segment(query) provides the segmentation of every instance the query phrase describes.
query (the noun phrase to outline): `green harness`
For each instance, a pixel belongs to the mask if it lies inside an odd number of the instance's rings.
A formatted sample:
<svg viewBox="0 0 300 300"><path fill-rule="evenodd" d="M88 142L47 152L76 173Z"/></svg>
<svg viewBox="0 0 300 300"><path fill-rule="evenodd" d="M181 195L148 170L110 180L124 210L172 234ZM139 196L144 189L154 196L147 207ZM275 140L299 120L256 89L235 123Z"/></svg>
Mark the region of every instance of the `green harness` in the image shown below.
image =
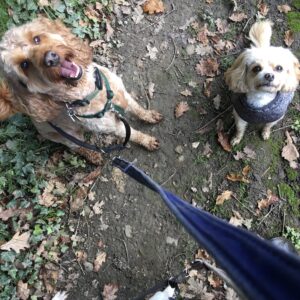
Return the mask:
<svg viewBox="0 0 300 300"><path fill-rule="evenodd" d="M106 112L110 111L114 112L118 115L124 117L125 113L124 109L120 106L113 103L112 100L114 96L114 92L111 89L107 78L99 69L95 67L94 71L95 81L95 90L91 93L82 99L76 100L71 103L66 104L69 116L73 119L73 117L85 118L89 119L94 118L102 118ZM82 107L90 104L91 100L93 100L103 88L102 80L103 78L106 90L107 98L106 104L102 110L98 112L93 114L83 115L76 114L72 108L78 107Z"/></svg>

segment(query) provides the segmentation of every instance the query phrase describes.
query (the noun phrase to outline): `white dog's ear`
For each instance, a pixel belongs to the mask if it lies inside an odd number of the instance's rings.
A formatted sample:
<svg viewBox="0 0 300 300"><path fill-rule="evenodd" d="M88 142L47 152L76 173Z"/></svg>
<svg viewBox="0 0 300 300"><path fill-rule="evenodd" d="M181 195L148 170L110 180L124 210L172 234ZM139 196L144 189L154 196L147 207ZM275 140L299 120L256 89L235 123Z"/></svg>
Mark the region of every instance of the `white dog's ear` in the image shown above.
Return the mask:
<svg viewBox="0 0 300 300"><path fill-rule="evenodd" d="M281 90L281 91L286 92L292 92L296 90L299 84L300 78L300 64L297 58L295 56L294 59L292 70L289 73L287 77L286 75L285 81Z"/></svg>
<svg viewBox="0 0 300 300"><path fill-rule="evenodd" d="M249 38L255 47L260 48L265 47L269 47L270 45L272 33L272 27L273 23L271 21L265 20L267 21L262 21L254 23L254 24L251 28L249 34Z"/></svg>
<svg viewBox="0 0 300 300"><path fill-rule="evenodd" d="M225 72L225 81L231 91L241 93L246 93L249 91L246 82L246 77L247 67L245 59L246 57L246 51L244 51L235 61L231 67Z"/></svg>

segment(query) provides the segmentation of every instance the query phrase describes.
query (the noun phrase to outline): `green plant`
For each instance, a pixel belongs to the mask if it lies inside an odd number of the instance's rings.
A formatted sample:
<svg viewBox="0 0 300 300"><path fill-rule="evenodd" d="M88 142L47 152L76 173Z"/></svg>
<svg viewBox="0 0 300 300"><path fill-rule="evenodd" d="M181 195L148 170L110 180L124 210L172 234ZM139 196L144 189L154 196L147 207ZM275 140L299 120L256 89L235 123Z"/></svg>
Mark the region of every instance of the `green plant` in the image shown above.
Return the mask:
<svg viewBox="0 0 300 300"><path fill-rule="evenodd" d="M284 237L285 237L291 241L297 250L300 250L300 231L294 228L287 226L286 227L286 233L284 233Z"/></svg>
<svg viewBox="0 0 300 300"><path fill-rule="evenodd" d="M300 132L300 119L296 119L292 125L291 124L291 128L297 132Z"/></svg>
<svg viewBox="0 0 300 300"><path fill-rule="evenodd" d="M51 3L43 0L44 4L38 4L42 2L34 0L5 0L5 2L12 12L12 15L8 22L7 26L10 27L14 25L19 25L30 21L40 15L44 15L51 19L59 18L67 25L72 28L73 33L82 38L87 37L93 40L101 38L102 33L107 21L106 15L111 11L111 0L99 0L101 1L93 0L89 1L79 0L62 0L54 1Z"/></svg>

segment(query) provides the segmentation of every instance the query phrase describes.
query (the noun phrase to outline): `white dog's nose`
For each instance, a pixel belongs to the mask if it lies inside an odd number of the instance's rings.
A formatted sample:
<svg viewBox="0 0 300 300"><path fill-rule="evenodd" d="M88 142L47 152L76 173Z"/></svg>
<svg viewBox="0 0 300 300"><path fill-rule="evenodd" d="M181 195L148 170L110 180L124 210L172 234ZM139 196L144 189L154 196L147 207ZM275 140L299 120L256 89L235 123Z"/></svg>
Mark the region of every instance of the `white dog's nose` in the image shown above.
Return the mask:
<svg viewBox="0 0 300 300"><path fill-rule="evenodd" d="M274 74L268 73L267 72L264 76L264 77L267 81L272 82L274 79Z"/></svg>
<svg viewBox="0 0 300 300"><path fill-rule="evenodd" d="M57 66L59 62L60 58L59 57L57 53L56 55L56 53L52 51L49 51L45 53L44 60L45 65L49 67L53 66Z"/></svg>

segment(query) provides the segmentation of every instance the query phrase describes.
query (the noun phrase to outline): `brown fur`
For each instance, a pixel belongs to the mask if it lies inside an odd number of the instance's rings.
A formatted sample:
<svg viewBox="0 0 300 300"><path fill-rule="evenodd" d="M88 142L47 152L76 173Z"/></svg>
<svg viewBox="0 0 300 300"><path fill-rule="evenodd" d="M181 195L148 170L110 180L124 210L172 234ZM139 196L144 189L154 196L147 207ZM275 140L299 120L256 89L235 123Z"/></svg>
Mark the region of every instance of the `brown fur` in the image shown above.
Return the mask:
<svg viewBox="0 0 300 300"><path fill-rule="evenodd" d="M11 29L4 35L0 44L0 67L4 75L5 82L0 89L0 119L6 119L17 111L30 116L38 130L43 136L56 142L62 143L81 153L90 159L95 156L87 153L57 134L46 122L51 121L75 137L83 139L83 129L125 137L125 130L123 124L113 112L107 112L102 119L78 119L74 122L70 119L65 104L85 97L95 90L94 67L98 68L105 74L114 93L113 102L140 119L150 123L158 123L163 116L154 110L148 111L144 109L129 95L124 86L121 79L106 68L97 65L92 62L92 50L85 42L75 36L59 21L54 21L44 18L38 18L30 23ZM102 110L107 100L105 85L103 89L89 105L75 109L78 115L95 113ZM159 144L155 138L132 129L131 140L143 146L149 150L154 150L158 148ZM76 75L81 68L82 72L81 78L72 79L68 75L64 75L65 70L64 61L76 66ZM50 52L55 53L59 58L58 64L51 65L45 64L46 56Z"/></svg>

